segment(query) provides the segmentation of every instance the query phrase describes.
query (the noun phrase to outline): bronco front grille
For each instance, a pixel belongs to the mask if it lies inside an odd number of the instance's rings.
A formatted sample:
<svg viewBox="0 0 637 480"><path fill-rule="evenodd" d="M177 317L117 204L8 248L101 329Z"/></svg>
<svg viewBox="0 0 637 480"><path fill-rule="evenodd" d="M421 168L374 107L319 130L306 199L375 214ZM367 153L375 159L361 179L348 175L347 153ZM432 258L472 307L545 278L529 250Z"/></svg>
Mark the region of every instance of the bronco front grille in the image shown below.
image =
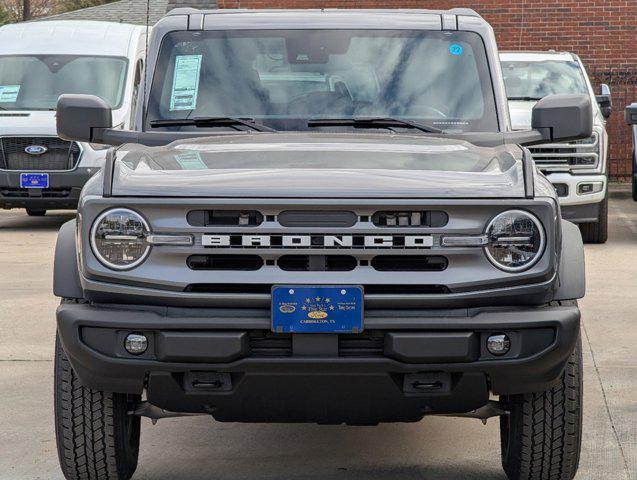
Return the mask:
<svg viewBox="0 0 637 480"><path fill-rule="evenodd" d="M0 137L0 168L8 170L31 171L49 171L72 170L77 164L81 155L81 149L78 143L66 141L56 137ZM35 154L26 153L29 147L42 147L43 153Z"/></svg>
<svg viewBox="0 0 637 480"><path fill-rule="evenodd" d="M600 136L596 131L591 138L585 140L559 144L546 144L533 147L529 149L536 164L544 173L558 172L569 172L584 169L593 169L598 166L600 158Z"/></svg>

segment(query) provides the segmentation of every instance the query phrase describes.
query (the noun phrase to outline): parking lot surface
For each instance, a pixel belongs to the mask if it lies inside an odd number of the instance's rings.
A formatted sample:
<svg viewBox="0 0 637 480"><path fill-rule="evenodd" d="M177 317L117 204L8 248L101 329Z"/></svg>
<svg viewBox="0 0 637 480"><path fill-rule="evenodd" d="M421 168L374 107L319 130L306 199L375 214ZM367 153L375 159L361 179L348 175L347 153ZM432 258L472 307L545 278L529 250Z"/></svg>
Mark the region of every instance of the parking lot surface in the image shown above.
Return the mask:
<svg viewBox="0 0 637 480"><path fill-rule="evenodd" d="M492 418L485 427L478 420L430 417L416 424L389 424L376 427L222 424L202 416L183 419L165 419L154 425L143 419L140 464L135 479L248 479L325 480L505 479L500 466L498 421ZM0 479L60 479L53 427L53 351L57 300L52 294L52 263L57 229L73 217L73 212L53 213L41 218L27 216L22 210L0 211ZM637 299L637 207L625 186L613 187L610 206L610 239L607 245L587 245L587 296L582 302L585 385L584 440L578 480L637 480Z"/></svg>

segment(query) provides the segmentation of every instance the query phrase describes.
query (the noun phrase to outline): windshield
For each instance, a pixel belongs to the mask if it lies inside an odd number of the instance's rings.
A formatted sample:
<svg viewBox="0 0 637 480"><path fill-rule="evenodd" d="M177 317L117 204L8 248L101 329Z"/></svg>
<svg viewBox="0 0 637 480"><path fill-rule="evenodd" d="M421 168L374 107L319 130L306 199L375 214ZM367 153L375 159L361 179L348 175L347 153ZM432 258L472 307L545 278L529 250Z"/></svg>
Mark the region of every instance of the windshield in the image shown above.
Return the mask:
<svg viewBox="0 0 637 480"><path fill-rule="evenodd" d="M407 119L448 131L497 131L497 117L485 48L479 36L468 32L361 30L263 30L259 31L237 31L175 32L164 37L153 82L147 117L148 124L160 125L160 120L213 117L249 118L278 130L297 130L307 128L308 120L374 117ZM166 125L161 128L189 130L203 127Z"/></svg>
<svg viewBox="0 0 637 480"><path fill-rule="evenodd" d="M505 84L509 100L538 100L546 96L554 94L588 94L588 88L582 71L579 64L574 61L550 61L503 61L502 66Z"/></svg>
<svg viewBox="0 0 637 480"><path fill-rule="evenodd" d="M61 55L34 55L32 56L0 56L0 108L15 110L54 110L59 96L63 94L86 94L95 95L102 98L113 108L117 108L122 104L127 66L126 58Z"/></svg>

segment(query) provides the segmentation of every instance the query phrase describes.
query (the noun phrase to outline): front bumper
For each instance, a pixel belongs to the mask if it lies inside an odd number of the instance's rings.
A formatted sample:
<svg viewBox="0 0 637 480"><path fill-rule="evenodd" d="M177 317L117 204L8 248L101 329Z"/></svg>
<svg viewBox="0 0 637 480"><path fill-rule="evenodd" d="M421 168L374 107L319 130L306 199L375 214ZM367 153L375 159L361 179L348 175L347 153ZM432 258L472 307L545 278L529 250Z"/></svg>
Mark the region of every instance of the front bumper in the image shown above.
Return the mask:
<svg viewBox="0 0 637 480"><path fill-rule="evenodd" d="M114 306L64 303L57 310L58 332L65 352L83 384L94 389L127 393L141 393L145 387L150 403L170 411L211 413L218 421L270 421L334 423L377 423L383 421L418 421L424 414L468 412L487 404L490 393L504 395L546 390L558 379L579 336L580 313L576 306L508 307L444 310L372 310L367 313L363 335L272 335L268 309L211 309ZM505 333L511 338L511 352L498 358L485 349L488 334ZM143 333L149 340L148 351L136 357L124 350L124 337L131 332Z"/></svg>
<svg viewBox="0 0 637 480"><path fill-rule="evenodd" d="M92 175L99 171L99 167L82 167L69 171L59 171L41 172L49 174L49 189L26 189L20 188L20 171L0 170L0 208L8 209L15 208L27 208L36 210L71 209L77 208L80 192L84 185Z"/></svg>
<svg viewBox="0 0 637 480"><path fill-rule="evenodd" d="M558 191L562 214L563 219L576 223L586 223L598 221L600 203L603 201L607 193L607 178L604 174L590 175L573 175L566 173L553 173L547 175L548 180L555 186ZM593 184L597 185L601 184L601 191L595 193L583 194L578 194L578 187L582 184Z"/></svg>

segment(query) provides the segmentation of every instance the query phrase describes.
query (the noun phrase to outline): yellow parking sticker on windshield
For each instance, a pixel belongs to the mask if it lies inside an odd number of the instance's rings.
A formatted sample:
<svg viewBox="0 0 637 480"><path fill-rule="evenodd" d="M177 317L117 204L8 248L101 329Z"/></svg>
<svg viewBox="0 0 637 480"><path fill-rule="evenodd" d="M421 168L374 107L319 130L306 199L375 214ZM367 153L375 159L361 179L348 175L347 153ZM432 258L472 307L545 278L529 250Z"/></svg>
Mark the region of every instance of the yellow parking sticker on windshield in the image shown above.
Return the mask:
<svg viewBox="0 0 637 480"><path fill-rule="evenodd" d="M175 155L175 159L180 165L182 169L187 170L191 170L206 169L207 165L203 161L199 152L190 152L186 153Z"/></svg>
<svg viewBox="0 0 637 480"><path fill-rule="evenodd" d="M197 99L200 77L200 73L202 61L202 55L180 55L176 57L170 104L170 111L185 110L192 110L196 108Z"/></svg>
<svg viewBox="0 0 637 480"><path fill-rule="evenodd" d="M0 103L13 103L17 101L18 96L20 89L21 85L0 85Z"/></svg>

